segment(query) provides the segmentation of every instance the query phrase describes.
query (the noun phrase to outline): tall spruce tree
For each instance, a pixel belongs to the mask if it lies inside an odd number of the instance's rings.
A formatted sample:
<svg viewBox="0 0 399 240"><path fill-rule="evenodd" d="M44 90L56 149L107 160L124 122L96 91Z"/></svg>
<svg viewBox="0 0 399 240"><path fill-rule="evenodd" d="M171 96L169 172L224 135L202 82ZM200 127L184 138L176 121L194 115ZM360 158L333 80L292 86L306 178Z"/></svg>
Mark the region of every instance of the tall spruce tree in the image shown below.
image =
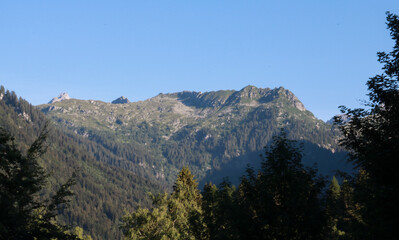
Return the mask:
<svg viewBox="0 0 399 240"><path fill-rule="evenodd" d="M337 117L336 121L341 124L341 130L344 136L340 143L350 151L350 159L360 171L354 184L354 200L359 205L357 210L361 217L358 222L354 235L356 238L383 239L399 239L398 229L399 223L397 219L399 212L399 175L396 166L399 154L399 92L398 88L399 68L399 20L397 15L387 12L387 24L391 36L395 43L391 53L378 52L378 61L383 64L383 73L371 78L367 81L369 101L366 105L368 109L350 109L342 106L341 109L351 121L345 123Z"/></svg>

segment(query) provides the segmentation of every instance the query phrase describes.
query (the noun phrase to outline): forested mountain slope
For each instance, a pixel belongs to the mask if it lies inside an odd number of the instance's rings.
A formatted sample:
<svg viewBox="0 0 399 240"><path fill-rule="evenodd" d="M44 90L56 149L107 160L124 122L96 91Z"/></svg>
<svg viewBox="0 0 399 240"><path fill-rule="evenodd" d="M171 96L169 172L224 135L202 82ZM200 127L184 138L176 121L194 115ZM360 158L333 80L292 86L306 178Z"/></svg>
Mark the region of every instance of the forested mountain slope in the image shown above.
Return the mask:
<svg viewBox="0 0 399 240"><path fill-rule="evenodd" d="M136 174L161 181L170 186L181 167L188 166L202 183L209 180L217 181L226 176L230 176L233 181L243 174L243 171L248 163L255 165L259 163L258 155L274 134L281 128L285 128L289 138L299 140L305 144L305 163L309 165L317 163L321 173L330 173L335 169L346 168L345 155L336 144L338 133L334 126L328 125L314 117L303 105L293 93L283 88L265 89L248 86L238 91L230 90L200 93L187 91L169 94L162 94L144 101L121 104L113 104L100 101L71 99L51 104L40 105L39 108L45 113L59 126L65 127L86 138L99 144L116 156L113 160L104 160L111 165L123 168Z"/></svg>
<svg viewBox="0 0 399 240"><path fill-rule="evenodd" d="M41 159L41 164L51 175L47 188L49 192L53 192L60 184L65 182L76 170L78 183L73 188L75 195L71 202L71 206L63 212L59 221L82 227L95 239L118 239L121 235L118 225L124 210L133 210L137 205L149 206L148 191L158 192L161 188L149 179L134 174L124 168L116 167L121 157L112 153L101 145L89 140L70 131L52 126L48 140L48 151ZM4 87L0 88L0 125L14 136L17 144L25 150L35 139L47 120L46 116L26 101L19 97L13 92L5 91ZM112 161L113 165L108 164L104 159Z"/></svg>

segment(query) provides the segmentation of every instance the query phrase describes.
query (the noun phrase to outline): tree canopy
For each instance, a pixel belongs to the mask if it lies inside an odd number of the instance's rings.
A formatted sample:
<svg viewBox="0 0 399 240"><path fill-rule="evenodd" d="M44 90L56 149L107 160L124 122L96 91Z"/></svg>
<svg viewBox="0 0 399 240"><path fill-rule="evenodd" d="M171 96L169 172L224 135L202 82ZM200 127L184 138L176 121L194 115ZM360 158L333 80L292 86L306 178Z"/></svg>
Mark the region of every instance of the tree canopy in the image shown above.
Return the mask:
<svg viewBox="0 0 399 240"><path fill-rule="evenodd" d="M397 218L399 211L397 203L399 199L399 177L396 166L399 154L399 92L398 88L399 80L399 20L397 15L387 12L387 26L394 41L394 47L391 53L377 52L378 60L382 65L383 73L370 78L367 83L369 100L366 105L366 109L359 108L351 109L342 106L340 110L350 119L346 124L339 117L335 120L341 124L341 129L343 136L341 143L350 153L350 159L360 171L353 183L354 189L354 200L358 203L357 212L362 218L358 221L357 238L365 237L373 239L398 239L398 223Z"/></svg>
<svg viewBox="0 0 399 240"><path fill-rule="evenodd" d="M145 208L140 208L132 214L127 214L123 219L123 224L121 228L124 233L126 239L160 239L164 240L169 239L206 239L206 226L202 219L201 196L197 187L197 183L190 171L187 167L184 167L179 174L173 188L173 192L169 195L165 193L157 196L152 196L154 208L150 210Z"/></svg>

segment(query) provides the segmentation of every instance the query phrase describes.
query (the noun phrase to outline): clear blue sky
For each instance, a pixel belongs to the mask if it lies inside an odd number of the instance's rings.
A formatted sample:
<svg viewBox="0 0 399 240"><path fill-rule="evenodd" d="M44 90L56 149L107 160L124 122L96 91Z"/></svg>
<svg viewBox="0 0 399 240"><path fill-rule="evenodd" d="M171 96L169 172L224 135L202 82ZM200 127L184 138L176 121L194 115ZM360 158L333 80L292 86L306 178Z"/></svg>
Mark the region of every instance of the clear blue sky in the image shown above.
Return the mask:
<svg viewBox="0 0 399 240"><path fill-rule="evenodd" d="M399 13L399 0L350 1L346 0L312 1L204 1L0 1L0 84L15 92L35 105L45 103L62 92L67 92L74 98L110 101L122 95L133 101L145 100L158 94L186 90L200 91L204 92L223 89L240 89L247 85L272 88L282 86L292 91L316 117L326 120L338 112L339 104L357 108L362 100L367 99L365 83L370 77L381 72L376 55L376 51L390 51L393 45L385 24L385 11Z"/></svg>

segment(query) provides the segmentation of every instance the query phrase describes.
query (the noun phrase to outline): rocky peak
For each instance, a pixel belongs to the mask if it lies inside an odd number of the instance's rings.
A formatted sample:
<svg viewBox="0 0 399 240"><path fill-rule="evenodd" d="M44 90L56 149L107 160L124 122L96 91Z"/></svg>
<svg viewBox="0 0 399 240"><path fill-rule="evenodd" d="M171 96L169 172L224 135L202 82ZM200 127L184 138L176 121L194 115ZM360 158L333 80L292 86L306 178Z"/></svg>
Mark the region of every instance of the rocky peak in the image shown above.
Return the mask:
<svg viewBox="0 0 399 240"><path fill-rule="evenodd" d="M306 111L305 107L293 93L281 87L273 89L267 88L259 88L249 85L238 91L232 90L223 90L207 92L184 91L170 94L161 94L158 96L168 96L175 97L185 105L188 106L193 106L199 108L203 108L210 107L217 108L225 106L232 106L237 104L241 104L255 106L258 104L268 103L276 99L282 98L291 105L301 111Z"/></svg>
<svg viewBox="0 0 399 240"><path fill-rule="evenodd" d="M118 98L113 101L112 100L112 104L121 104L130 103L130 102L126 97L122 96Z"/></svg>
<svg viewBox="0 0 399 240"><path fill-rule="evenodd" d="M59 102L70 99L69 95L67 94L69 93L63 92L65 93L61 93L58 97L53 98L52 100L47 103L49 104L53 104L51 103Z"/></svg>
<svg viewBox="0 0 399 240"><path fill-rule="evenodd" d="M290 103L299 110L302 111L306 111L306 109L303 104L292 92L288 90L283 88L284 87L279 87L281 88L275 89L277 94L280 96L283 96L287 98Z"/></svg>
<svg viewBox="0 0 399 240"><path fill-rule="evenodd" d="M219 107L223 105L232 93L236 92L232 90L218 90L220 91L203 92L205 93L199 92L195 92L185 91L173 94L175 96L184 104L188 106L193 106L202 108L209 107Z"/></svg>
<svg viewBox="0 0 399 240"><path fill-rule="evenodd" d="M258 89L258 88L252 85L248 85L246 86L239 91L242 92L250 92L257 91Z"/></svg>
<svg viewBox="0 0 399 240"><path fill-rule="evenodd" d="M268 88L258 88L254 86L250 85L249 85L237 92L237 93L242 100L246 100L244 99L251 100L259 100L264 97L269 95L271 90Z"/></svg>

